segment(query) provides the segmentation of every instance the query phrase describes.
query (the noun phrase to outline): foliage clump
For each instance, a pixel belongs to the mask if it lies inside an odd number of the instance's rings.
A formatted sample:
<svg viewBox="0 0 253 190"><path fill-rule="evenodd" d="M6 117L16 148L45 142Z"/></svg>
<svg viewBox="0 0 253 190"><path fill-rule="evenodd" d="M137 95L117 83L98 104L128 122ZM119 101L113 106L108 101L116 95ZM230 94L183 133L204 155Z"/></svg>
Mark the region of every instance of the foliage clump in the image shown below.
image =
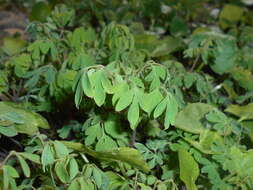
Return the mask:
<svg viewBox="0 0 253 190"><path fill-rule="evenodd" d="M197 0L183 1L127 1L123 2L103 0L101 1L67 1L60 5L57 1L40 2L41 9L45 8L46 18L40 12L36 15L39 5L32 1L31 22L27 28L30 38L25 44L12 52L1 49L0 82L0 161L0 189L7 190L37 189L42 190L60 189L75 190L83 189L94 190L131 190L160 190L199 189L210 190L253 190L253 97L253 59L252 55L253 31L253 21L248 6L249 2L232 1L228 4ZM214 13L220 9L219 15Z"/></svg>

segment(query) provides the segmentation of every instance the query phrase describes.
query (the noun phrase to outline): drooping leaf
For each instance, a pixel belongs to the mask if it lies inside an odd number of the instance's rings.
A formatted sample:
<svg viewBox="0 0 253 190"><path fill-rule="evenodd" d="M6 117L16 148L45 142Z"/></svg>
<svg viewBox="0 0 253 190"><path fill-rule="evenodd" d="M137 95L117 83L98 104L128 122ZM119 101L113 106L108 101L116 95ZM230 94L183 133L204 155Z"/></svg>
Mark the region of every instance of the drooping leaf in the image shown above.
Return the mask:
<svg viewBox="0 0 253 190"><path fill-rule="evenodd" d="M6 102L0 102L0 118L1 116L1 115L5 115L9 113L9 115L14 114L18 115L22 120L23 123L13 123L13 125L18 133L24 133L30 135L31 135L35 134L38 130L39 127L47 129L49 128L49 125L47 121L43 117L36 113L28 110L19 108L19 105L17 104ZM5 120L8 121L8 119ZM12 121L14 120L12 119L11 119Z"/></svg>
<svg viewBox="0 0 253 190"><path fill-rule="evenodd" d="M19 152L21 153L17 153L20 155L26 159L27 159L38 164L40 164L40 156L39 155L26 152Z"/></svg>
<svg viewBox="0 0 253 190"><path fill-rule="evenodd" d="M11 126L7 127L0 126L0 134L10 137L13 137L17 135L18 134L15 128L16 127Z"/></svg>
<svg viewBox="0 0 253 190"><path fill-rule="evenodd" d="M144 94L142 98L141 99L140 104L143 110L149 114L150 115L151 113L158 104L159 104L163 97L159 90L157 89L156 89L151 92L147 94Z"/></svg>
<svg viewBox="0 0 253 190"><path fill-rule="evenodd" d="M116 106L115 110L117 111L121 111L130 105L133 99L134 94L132 90L130 90L126 92L123 94L122 92L122 96L119 99L116 105Z"/></svg>
<svg viewBox="0 0 253 190"><path fill-rule="evenodd" d="M234 115L241 118L239 119L242 120L248 120L253 119L253 103L250 103L244 106L234 105L229 105L225 110L225 111Z"/></svg>
<svg viewBox="0 0 253 190"><path fill-rule="evenodd" d="M96 151L108 151L113 149L117 147L117 145L115 141L110 137L106 135L103 135L105 136L101 136L103 137L99 139L97 144L96 145Z"/></svg>
<svg viewBox="0 0 253 190"><path fill-rule="evenodd" d="M156 118L160 116L161 114L162 116L162 114L166 108L167 104L167 97L163 99L156 107L154 111L154 118Z"/></svg>
<svg viewBox="0 0 253 190"><path fill-rule="evenodd" d="M44 148L41 156L41 163L43 166L43 170L45 170L45 167L54 163L55 159L54 160L54 155L52 150L52 146L51 148L50 144L47 143Z"/></svg>
<svg viewBox="0 0 253 190"><path fill-rule="evenodd" d="M180 174L180 178L185 184L187 188L187 190L196 190L198 189L195 183L195 182L199 175L199 168L197 163L191 155L191 154L184 149L180 149L178 153L179 160Z"/></svg>
<svg viewBox="0 0 253 190"><path fill-rule="evenodd" d="M62 158L68 155L69 153L69 151L65 145L59 141L55 141L53 142L56 155L58 158Z"/></svg>
<svg viewBox="0 0 253 190"><path fill-rule="evenodd" d="M191 103L193 104L189 104L181 111L180 111L176 117L175 124L174 122L175 127L179 128L185 131L192 133L199 134L205 130L204 126L202 125L201 120L205 115L206 114L211 111L214 110L214 107L208 104L200 103Z"/></svg>
<svg viewBox="0 0 253 190"><path fill-rule="evenodd" d="M102 76L102 71L100 70L98 71L97 71L93 73L89 76L90 82L94 92L93 97L95 101L95 102L99 107L103 105L105 101L106 95L106 94L103 88L101 80Z"/></svg>
<svg viewBox="0 0 253 190"><path fill-rule="evenodd" d="M69 175L65 165L66 165L64 161L60 160L62 161L58 161L55 165L55 171L58 177L61 181L61 182L66 183L69 181Z"/></svg>
<svg viewBox="0 0 253 190"><path fill-rule="evenodd" d="M30 173L31 173L29 165L27 163L22 156L18 155L17 156L17 157L21 165L23 171L26 177L30 177Z"/></svg>
<svg viewBox="0 0 253 190"><path fill-rule="evenodd" d="M73 149L77 151L86 153L98 159L110 161L120 161L125 162L131 165L132 166L137 168L143 171L144 172L149 172L150 169L149 168L147 164L144 160L139 152L135 149L126 147L122 147L118 148L108 151L94 151L92 150L80 143L71 142L67 141L62 141L68 148Z"/></svg>
<svg viewBox="0 0 253 190"><path fill-rule="evenodd" d="M70 185L69 184L68 190L79 190L80 189L80 185L77 180L73 180Z"/></svg>
<svg viewBox="0 0 253 190"><path fill-rule="evenodd" d="M139 104L136 96L135 98L134 96L133 101L129 108L127 117L129 122L130 122L130 127L134 130L137 126L139 118Z"/></svg>
<svg viewBox="0 0 253 190"><path fill-rule="evenodd" d="M74 158L71 158L70 162L69 160L69 172L70 180L74 179L78 173L79 171L78 165L75 159Z"/></svg>

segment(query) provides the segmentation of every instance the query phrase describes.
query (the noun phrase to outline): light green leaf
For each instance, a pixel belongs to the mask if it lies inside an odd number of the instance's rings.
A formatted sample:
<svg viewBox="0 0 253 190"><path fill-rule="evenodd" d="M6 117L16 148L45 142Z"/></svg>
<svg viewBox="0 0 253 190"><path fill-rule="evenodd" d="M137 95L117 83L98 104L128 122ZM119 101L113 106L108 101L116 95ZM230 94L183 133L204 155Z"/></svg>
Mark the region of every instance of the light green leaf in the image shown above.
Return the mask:
<svg viewBox="0 0 253 190"><path fill-rule="evenodd" d="M38 164L40 164L40 156L35 154L25 152L22 152L18 153L18 154L26 159L27 159Z"/></svg>
<svg viewBox="0 0 253 190"><path fill-rule="evenodd" d="M24 53L18 56L13 58L12 63L15 66L14 69L15 74L19 77L23 77L27 72L32 65L31 62L32 64L31 56L27 54Z"/></svg>
<svg viewBox="0 0 253 190"><path fill-rule="evenodd" d="M185 184L187 188L187 190L196 190L198 189L195 183L196 180L199 175L199 168L197 163L191 155L191 154L184 149L180 149L178 153L179 159L180 174L180 178Z"/></svg>
<svg viewBox="0 0 253 190"><path fill-rule="evenodd" d="M88 136L85 139L85 143L87 146L93 144L98 136L101 136L102 135L101 126L100 128L100 123L97 123L97 124L86 129L85 134L86 135Z"/></svg>
<svg viewBox="0 0 253 190"><path fill-rule="evenodd" d="M89 78L87 73L84 73L81 78L81 82L83 91L85 95L91 98L93 98L94 94L94 90L93 89Z"/></svg>
<svg viewBox="0 0 253 190"><path fill-rule="evenodd" d="M113 93L113 89L112 85L110 81L106 75L104 71L101 75L101 82L103 87L106 92L106 93L111 94Z"/></svg>
<svg viewBox="0 0 253 190"><path fill-rule="evenodd" d="M73 64L73 68L74 70L78 70L86 67L91 66L95 64L95 60L94 60L93 56L92 56L88 54L82 53L79 55L78 56L75 63Z"/></svg>
<svg viewBox="0 0 253 190"><path fill-rule="evenodd" d="M74 179L78 173L79 171L78 165L75 159L73 158L71 158L69 162L69 172L70 180Z"/></svg>
<svg viewBox="0 0 253 190"><path fill-rule="evenodd" d="M76 107L79 108L79 106L82 101L83 94L81 86L81 83L79 82L76 89L75 95L75 99L74 99Z"/></svg>
<svg viewBox="0 0 253 190"><path fill-rule="evenodd" d="M97 71L91 75L89 77L92 87L94 91L94 98L95 102L99 107L104 104L106 96L106 94L104 90L101 82L102 72L100 69L99 71Z"/></svg>
<svg viewBox="0 0 253 190"><path fill-rule="evenodd" d="M163 97L159 90L157 89L156 89L151 92L147 94L145 94L145 92L143 97L141 97L140 105L142 109L150 115L151 113L155 108L161 101L163 98Z"/></svg>
<svg viewBox="0 0 253 190"><path fill-rule="evenodd" d="M3 189L8 189L9 185L9 182L11 178L10 178L7 167L9 166L5 165L3 167Z"/></svg>
<svg viewBox="0 0 253 190"><path fill-rule="evenodd" d="M10 137L13 137L17 135L18 134L16 130L13 126L7 127L0 126L0 134Z"/></svg>
<svg viewBox="0 0 253 190"><path fill-rule="evenodd" d="M19 175L16 169L13 167L9 165L4 165L4 167L6 170L9 176L13 178L19 178Z"/></svg>
<svg viewBox="0 0 253 190"><path fill-rule="evenodd" d="M43 166L43 170L45 171L45 167L48 165L50 165L54 163L55 159L54 160L54 155L52 151L52 149L50 145L50 144L47 143L44 148L42 152L41 158L41 162Z"/></svg>
<svg viewBox="0 0 253 190"><path fill-rule="evenodd" d="M1 115L12 114L14 113L22 118L23 122L23 124L13 124L13 125L18 133L24 133L29 135L33 135L38 131L38 127L39 127L47 129L49 128L49 125L47 121L43 117L36 113L25 109L19 108L21 107L17 104L8 102L2 102L4 101L0 102L0 118L1 116Z"/></svg>
<svg viewBox="0 0 253 190"><path fill-rule="evenodd" d="M117 111L121 111L126 108L130 105L133 99L134 93L133 95L133 90L130 90L126 92L121 95L118 102L117 103L115 110Z"/></svg>
<svg viewBox="0 0 253 190"><path fill-rule="evenodd" d="M241 118L239 119L242 120L249 120L253 119L253 103L250 103L244 106L234 105L232 105L228 106L225 110L225 111L234 115Z"/></svg>
<svg viewBox="0 0 253 190"><path fill-rule="evenodd" d="M115 141L113 139L106 135L103 136L103 137L99 139L97 144L96 145L95 149L97 150L95 151L107 151L117 147L117 145Z"/></svg>
<svg viewBox="0 0 253 190"><path fill-rule="evenodd" d="M69 151L65 145L59 141L55 141L53 142L55 151L57 157L60 158L67 156L69 153Z"/></svg>
<svg viewBox="0 0 253 190"><path fill-rule="evenodd" d="M62 141L68 148L73 149L77 151L86 153L93 157L97 158L98 159L110 161L120 161L125 162L131 165L132 166L137 168L147 173L150 170L147 164L139 152L135 149L127 147L123 147L112 149L114 150L106 151L94 151L92 150L80 143L78 143L67 141Z"/></svg>
<svg viewBox="0 0 253 190"><path fill-rule="evenodd" d="M239 85L240 86L245 89L248 90L252 91L253 89L253 75L251 71L247 69L245 69L241 67L234 67L230 72L231 76Z"/></svg>
<svg viewBox="0 0 253 190"><path fill-rule="evenodd" d="M181 111L177 114L174 124L175 126L176 127L188 132L196 134L199 134L205 130L204 126L202 125L201 120L207 113L215 109L213 106L207 104L201 103L192 103L190 104L189 104Z"/></svg>
<svg viewBox="0 0 253 190"><path fill-rule="evenodd" d="M29 166L25 160L24 160L22 156L18 155L17 154L17 158L18 158L21 165L23 171L26 177L30 177L30 172L31 174Z"/></svg>
<svg viewBox="0 0 253 190"><path fill-rule="evenodd" d="M176 118L176 116L178 112L178 105L176 100L174 96L173 95L169 95L167 99L168 103L167 101L167 106L165 116L165 122L164 120L165 129L166 129L172 124L173 126Z"/></svg>
<svg viewBox="0 0 253 190"><path fill-rule="evenodd" d="M135 96L133 99L133 101L129 108L127 118L128 116L128 120L130 123L130 127L134 130L137 126L139 118L139 105L137 97Z"/></svg>
<svg viewBox="0 0 253 190"><path fill-rule="evenodd" d="M102 185L102 176L100 171L98 171L100 170L94 167L93 170L93 176L97 186L99 189Z"/></svg>
<svg viewBox="0 0 253 190"><path fill-rule="evenodd" d="M121 96L123 96L124 93L129 91L129 87L128 87L127 83L123 82L124 83L119 83L113 86L113 92L114 94L112 99L112 103L115 107L117 101L118 101Z"/></svg>
<svg viewBox="0 0 253 190"><path fill-rule="evenodd" d="M63 161L58 161L55 165L55 171L58 177L61 181L61 182L66 183L69 181L69 175L65 166L65 162Z"/></svg>
<svg viewBox="0 0 253 190"><path fill-rule="evenodd" d="M77 180L73 180L75 181L71 181L73 182L69 185L68 190L80 190L80 186Z"/></svg>
<svg viewBox="0 0 253 190"><path fill-rule="evenodd" d="M162 114L165 110L167 106L167 97L163 99L156 107L154 111L154 118L156 118L160 116L161 114L162 116Z"/></svg>

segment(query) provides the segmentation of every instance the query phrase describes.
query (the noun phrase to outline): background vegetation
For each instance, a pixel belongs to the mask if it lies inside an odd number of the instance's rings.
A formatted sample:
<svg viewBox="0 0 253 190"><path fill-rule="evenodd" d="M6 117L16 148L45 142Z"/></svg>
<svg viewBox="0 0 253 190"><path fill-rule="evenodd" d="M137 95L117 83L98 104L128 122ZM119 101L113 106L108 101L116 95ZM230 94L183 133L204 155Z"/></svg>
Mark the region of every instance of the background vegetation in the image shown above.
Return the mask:
<svg viewBox="0 0 253 190"><path fill-rule="evenodd" d="M26 0L0 0L1 11L10 10L15 13L25 15L23 22L14 19L7 24L0 19L0 27L3 32L1 41L0 62L0 190L64 190L96 190L253 190L253 21L253 0L142 0L85 0L50 0L46 1ZM8 26L19 29L9 34Z"/></svg>

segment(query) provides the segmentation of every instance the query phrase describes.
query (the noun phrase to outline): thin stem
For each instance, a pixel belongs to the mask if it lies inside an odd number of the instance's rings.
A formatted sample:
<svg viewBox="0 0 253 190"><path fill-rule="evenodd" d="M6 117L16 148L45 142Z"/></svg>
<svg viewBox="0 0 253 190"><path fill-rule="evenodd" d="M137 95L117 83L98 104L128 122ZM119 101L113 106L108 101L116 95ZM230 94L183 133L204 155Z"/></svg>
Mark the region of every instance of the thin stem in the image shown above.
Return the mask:
<svg viewBox="0 0 253 190"><path fill-rule="evenodd" d="M195 59L193 64L190 70L190 72L192 72L196 66L200 56L199 54Z"/></svg>
<svg viewBox="0 0 253 190"><path fill-rule="evenodd" d="M134 148L135 147L136 137L136 130L135 128L132 132L131 140L130 147Z"/></svg>
<svg viewBox="0 0 253 190"><path fill-rule="evenodd" d="M14 155L15 153L15 151L11 151L6 157L3 161L4 162L0 163L0 167L1 169L3 165L4 166L10 157Z"/></svg>

